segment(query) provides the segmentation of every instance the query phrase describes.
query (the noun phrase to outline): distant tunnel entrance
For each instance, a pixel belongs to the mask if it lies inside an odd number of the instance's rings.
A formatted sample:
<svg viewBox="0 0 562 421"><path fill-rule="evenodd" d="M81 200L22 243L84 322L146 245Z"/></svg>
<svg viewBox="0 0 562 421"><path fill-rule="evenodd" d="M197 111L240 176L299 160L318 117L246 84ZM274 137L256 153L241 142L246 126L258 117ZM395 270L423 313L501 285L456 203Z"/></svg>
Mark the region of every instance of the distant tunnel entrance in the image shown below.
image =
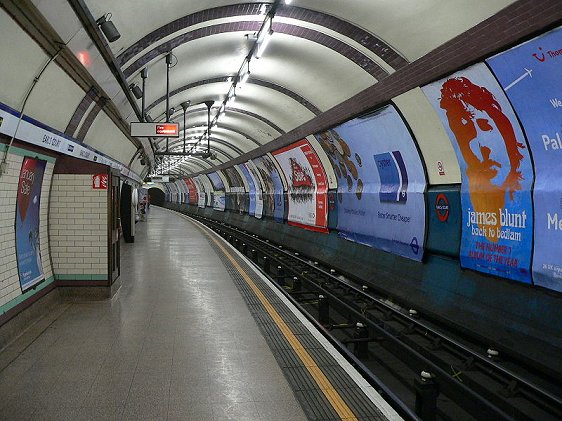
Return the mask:
<svg viewBox="0 0 562 421"><path fill-rule="evenodd" d="M157 206L163 206L165 199L165 193L161 190L157 188L149 188L148 192L150 199L150 203Z"/></svg>

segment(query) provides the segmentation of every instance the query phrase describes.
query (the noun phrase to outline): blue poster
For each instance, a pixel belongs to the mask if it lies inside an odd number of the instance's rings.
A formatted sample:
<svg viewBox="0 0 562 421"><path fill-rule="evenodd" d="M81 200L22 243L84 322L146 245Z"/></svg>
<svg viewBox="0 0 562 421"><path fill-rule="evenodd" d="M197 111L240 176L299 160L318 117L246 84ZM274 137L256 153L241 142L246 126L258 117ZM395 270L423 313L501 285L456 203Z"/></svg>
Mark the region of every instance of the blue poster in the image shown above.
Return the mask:
<svg viewBox="0 0 562 421"><path fill-rule="evenodd" d="M239 164L238 167L242 172L247 182L249 190L249 214L255 217L256 207L256 191L253 179L250 174L248 170L244 164Z"/></svg>
<svg viewBox="0 0 562 421"><path fill-rule="evenodd" d="M387 106L367 116L358 118L316 136L329 158L338 179L337 204L337 227L340 236L349 240L374 247L418 261L422 259L424 251L426 213L425 209L424 194L426 183L425 171L412 136L394 107Z"/></svg>
<svg viewBox="0 0 562 421"><path fill-rule="evenodd" d="M17 195L15 229L17 264L21 289L24 292L43 280L44 276L41 258L40 245L40 203L43 178L46 165L46 161L25 157L20 171Z"/></svg>
<svg viewBox="0 0 562 421"><path fill-rule="evenodd" d="M264 201L264 212L266 216L273 217L278 222L283 222L284 216L284 192L283 183L280 175L272 160L267 154L253 160L254 164L260 173L261 177L265 184Z"/></svg>
<svg viewBox="0 0 562 421"><path fill-rule="evenodd" d="M252 161L248 161L242 165L246 167L253 182L255 187L256 196L255 197L255 212L254 216L257 218L262 218L264 209L264 202L263 198L264 194L264 184L258 171Z"/></svg>
<svg viewBox="0 0 562 421"><path fill-rule="evenodd" d="M213 186L214 190L223 191L225 191L225 187L223 182L217 172L215 172L207 174Z"/></svg>
<svg viewBox="0 0 562 421"><path fill-rule="evenodd" d="M463 267L527 283L531 282L530 270L533 226L533 210L531 196L531 188L533 181L533 170L529 151L526 141L513 110L498 83L485 64L480 63L422 88L440 118L456 152L461 171L462 236L461 241L460 260Z"/></svg>
<svg viewBox="0 0 562 421"><path fill-rule="evenodd" d="M534 284L562 292L562 185L560 181L562 177L562 27L487 60L511 102L525 130L534 161L535 181L533 197L534 201L534 249L532 270Z"/></svg>
<svg viewBox="0 0 562 421"><path fill-rule="evenodd" d="M213 186L213 210L224 211L226 207L226 200L225 187L223 182L221 178L217 172L213 172L208 174L207 175L211 182Z"/></svg>

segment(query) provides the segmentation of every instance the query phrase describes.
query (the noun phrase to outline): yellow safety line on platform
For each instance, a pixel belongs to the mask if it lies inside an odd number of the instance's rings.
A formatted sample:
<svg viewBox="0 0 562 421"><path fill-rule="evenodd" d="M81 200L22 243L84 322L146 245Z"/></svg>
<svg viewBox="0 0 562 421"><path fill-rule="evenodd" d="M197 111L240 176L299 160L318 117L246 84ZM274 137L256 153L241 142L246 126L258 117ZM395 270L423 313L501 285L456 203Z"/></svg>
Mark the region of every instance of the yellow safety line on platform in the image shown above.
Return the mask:
<svg viewBox="0 0 562 421"><path fill-rule="evenodd" d="M252 280L246 272L236 261L228 251L214 238L204 231L203 231L221 250L241 275L254 292L260 301L286 338L289 343L318 385L325 396L342 420L357 421L357 419L353 412L345 402L326 376L297 338L265 296Z"/></svg>

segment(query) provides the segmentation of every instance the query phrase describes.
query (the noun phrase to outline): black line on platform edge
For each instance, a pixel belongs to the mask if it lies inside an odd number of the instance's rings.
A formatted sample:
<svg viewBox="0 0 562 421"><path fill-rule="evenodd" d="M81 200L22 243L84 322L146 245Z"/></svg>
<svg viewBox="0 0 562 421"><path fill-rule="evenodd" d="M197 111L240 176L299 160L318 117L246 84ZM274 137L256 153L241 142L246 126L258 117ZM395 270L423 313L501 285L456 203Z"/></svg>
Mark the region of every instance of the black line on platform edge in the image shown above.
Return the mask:
<svg viewBox="0 0 562 421"><path fill-rule="evenodd" d="M261 302L242 277L225 254L212 240L211 245L219 256L236 286L240 291L246 304L251 303L252 315L279 365L282 372L308 419L312 421L340 421L341 419L319 389L316 383L306 368L300 364L300 376L297 376L286 367L281 366L283 361L280 352L293 355L295 359L300 360ZM232 253L233 257L246 272L263 294L262 280L256 278L251 268L238 256Z"/></svg>
<svg viewBox="0 0 562 421"><path fill-rule="evenodd" d="M341 421L341 419L324 395L302 362L254 292L218 245L210 241L211 246L222 261L235 284L279 365L282 372L308 419L312 421ZM354 383L350 383L348 374L329 353L304 326L279 297L256 275L251 267L235 253L230 253L234 260L241 266L279 314L327 377L359 421L365 420L386 419L377 406L366 397L362 389Z"/></svg>

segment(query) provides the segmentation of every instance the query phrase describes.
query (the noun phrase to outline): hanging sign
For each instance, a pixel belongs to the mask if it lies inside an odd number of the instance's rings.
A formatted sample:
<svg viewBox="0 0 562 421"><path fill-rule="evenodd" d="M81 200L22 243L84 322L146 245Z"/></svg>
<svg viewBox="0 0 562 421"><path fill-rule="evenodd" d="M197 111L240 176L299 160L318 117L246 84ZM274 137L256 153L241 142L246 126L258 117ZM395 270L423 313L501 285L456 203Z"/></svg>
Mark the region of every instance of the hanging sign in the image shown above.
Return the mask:
<svg viewBox="0 0 562 421"><path fill-rule="evenodd" d="M157 123L135 122L130 122L130 135L134 137L179 137L179 123Z"/></svg>

